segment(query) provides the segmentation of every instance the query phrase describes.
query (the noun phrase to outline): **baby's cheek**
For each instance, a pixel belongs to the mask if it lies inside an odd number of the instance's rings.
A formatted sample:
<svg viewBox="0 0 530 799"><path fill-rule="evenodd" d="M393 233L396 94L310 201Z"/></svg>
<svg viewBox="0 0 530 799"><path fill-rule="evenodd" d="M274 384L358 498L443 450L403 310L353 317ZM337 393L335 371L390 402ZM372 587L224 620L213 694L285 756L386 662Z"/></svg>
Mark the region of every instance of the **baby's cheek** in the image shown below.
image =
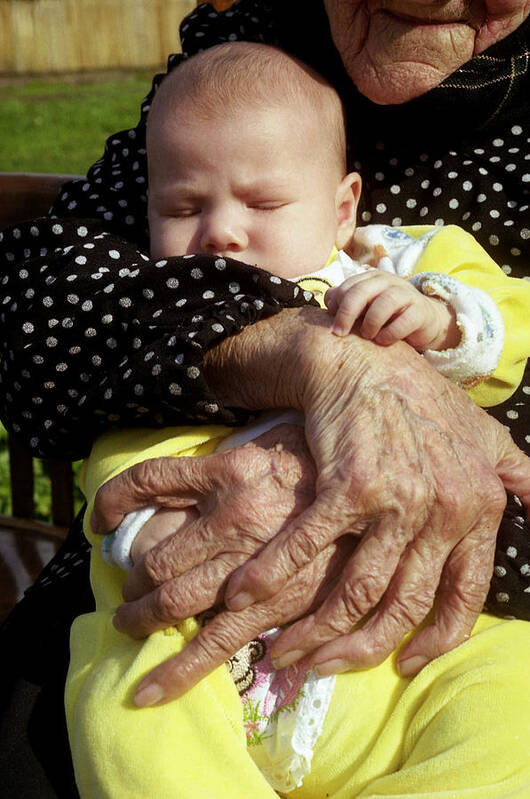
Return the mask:
<svg viewBox="0 0 530 799"><path fill-rule="evenodd" d="M162 509L158 511L146 522L136 537L131 549L131 556L134 563L149 550L170 536L181 533L191 523L199 517L199 513L195 506L182 509Z"/></svg>

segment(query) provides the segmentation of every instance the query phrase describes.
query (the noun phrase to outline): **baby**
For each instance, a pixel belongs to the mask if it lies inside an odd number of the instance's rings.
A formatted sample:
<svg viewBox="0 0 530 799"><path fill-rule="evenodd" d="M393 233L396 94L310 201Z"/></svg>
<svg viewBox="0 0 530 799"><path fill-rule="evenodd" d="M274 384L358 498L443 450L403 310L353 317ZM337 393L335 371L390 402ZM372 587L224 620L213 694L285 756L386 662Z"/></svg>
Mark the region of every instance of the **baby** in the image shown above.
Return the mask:
<svg viewBox="0 0 530 799"><path fill-rule="evenodd" d="M406 230L372 226L355 230L362 179L347 169L343 110L337 93L318 74L277 49L262 45L234 43L214 47L182 63L162 83L149 114L147 134L149 182L148 212L152 258L211 253L221 269L225 256L255 265L271 273L271 281L283 277L297 282L301 291L311 290L334 317L332 333L348 335L352 330L384 346L405 339L450 378L469 388L476 402L493 405L511 392L520 379L525 354L503 332L517 329L509 292L516 292L518 281L511 280L494 263L470 236L456 228L417 227ZM333 695L335 677L318 678L293 669L286 681L271 666L267 648L277 631L262 635L229 664L242 695L249 754L275 791L292 791L310 771L314 751ZM104 691L105 713L127 724L125 714L132 711L107 688L110 673L132 686L137 675L130 663L141 662L139 674L166 657L167 637L151 636L139 656L137 648L143 645L119 637L108 621L123 578L101 560L101 554L94 546L91 572L99 612L75 628L72 637L72 666L66 694L72 749L79 774L90 761L98 770L105 755L91 752L89 759L74 732L80 702L89 704L95 691ZM269 414L237 433L225 427L108 433L103 443L97 441L84 473L87 499L92 500L99 484L132 462L169 454L203 454L209 441L210 450L238 446L282 422L304 424L298 413ZM153 507L128 515L116 533L104 539L103 558L111 565L129 569L143 553L195 518L195 508L163 510ZM147 724L142 740L128 741L141 754L143 747L162 746ZM99 641L90 653L82 651L90 640ZM127 796L127 785L111 794Z"/></svg>
<svg viewBox="0 0 530 799"><path fill-rule="evenodd" d="M484 380L497 366L503 346L503 322L495 303L482 291L463 286L448 274L458 269L460 280L467 281L461 263L443 262L447 246L456 254L467 236L461 230L418 228L419 234L375 225L354 232L362 180L357 172L347 172L345 123L342 105L336 91L315 72L273 47L238 42L213 48L185 62L163 81L149 114L147 133L149 176L148 215L152 258L202 253L231 257L267 270L274 276L296 280L303 290L311 289L334 316L333 334L349 335L355 325L357 333L385 346L404 339L453 379L468 387ZM178 526L192 520L195 510L160 513L152 524L145 524L128 550L133 529L127 525L126 548L123 529L114 550L118 564L128 565ZM471 284L480 285L480 273L494 274L503 286L506 278L481 250ZM422 257L429 242L432 251L435 237L445 238L438 262ZM240 436L224 443L223 448L245 442ZM265 430L262 425L243 438L249 440ZM295 421L293 414L280 420ZM347 248L356 260L344 254Z"/></svg>
<svg viewBox="0 0 530 799"><path fill-rule="evenodd" d="M344 249L352 242L362 181L356 172L347 173L345 127L341 102L335 90L310 69L270 47L240 44L216 47L182 64L163 83L150 112L147 139L149 174L149 219L151 257L158 258L195 253L207 253L235 258L269 271L273 275L292 279L316 272L328 263L334 248ZM459 343L460 335L452 306L416 291L412 284L386 272L364 272L346 279L339 290L329 292L325 302L335 317L334 333L347 334L365 310L360 334L386 345L403 338L419 350L444 350ZM278 85L259 88L262 59L279 72ZM238 59L245 81L231 79Z"/></svg>

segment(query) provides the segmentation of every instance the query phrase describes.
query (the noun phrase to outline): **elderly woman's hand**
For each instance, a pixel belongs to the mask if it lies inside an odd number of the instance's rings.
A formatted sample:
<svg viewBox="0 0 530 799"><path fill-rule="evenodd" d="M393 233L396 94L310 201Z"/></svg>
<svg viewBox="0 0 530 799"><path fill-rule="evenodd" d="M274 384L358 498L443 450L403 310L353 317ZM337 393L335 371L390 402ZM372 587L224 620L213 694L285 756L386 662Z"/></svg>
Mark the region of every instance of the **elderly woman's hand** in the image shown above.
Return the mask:
<svg viewBox="0 0 530 799"><path fill-rule="evenodd" d="M234 404L233 393L249 408L291 406L306 410L306 435L318 470L316 501L231 579L227 595L232 609L240 610L256 599L270 607L281 607L282 587L298 569L303 569L331 542L342 536L363 537L344 568L340 582L319 610L284 633L277 641L274 650L281 663L291 662L331 640L311 657L322 673L379 662L427 615L439 583L437 610L434 623L421 631L401 653L402 673L413 674L427 661L456 645L468 635L485 597L491 575L495 537L505 500L503 485L527 499L530 495L530 461L516 448L504 429L472 404L463 393L438 376L406 344L384 349L353 336L343 340L329 335L330 317L316 309L286 312L245 332L247 348L230 340L222 345L209 375L226 402ZM172 684L190 687L207 664L213 668L212 655L198 643L193 653L182 653L174 664L157 668L167 696ZM152 618L156 600L151 594L139 606L119 609L119 627L139 635L155 628ZM235 616L217 633L224 646L214 649L224 660L242 643L232 637ZM99 519L117 522L126 511L156 495L156 478L138 503L121 502L120 512ZM175 620L195 606L183 603L181 594L168 585L166 602L173 604ZM204 495L215 487L202 467L191 479ZM378 606L364 627L350 634L353 625ZM190 501L189 480L180 485L183 502ZM216 524L211 516L198 530ZM278 605L269 604L276 591ZM166 574L149 581L159 584Z"/></svg>
<svg viewBox="0 0 530 799"><path fill-rule="evenodd" d="M222 603L227 579L237 567L247 561L314 500L315 469L301 426L282 424L256 438L253 442L225 453L195 458L163 458L144 461L125 471L102 486L96 497L92 525L97 533L117 525L127 511L152 503L166 509L192 505L200 517L175 536L168 537L138 560L125 582L123 592L126 603L118 609L115 624L137 638ZM156 525L158 513L147 523ZM227 657L236 651L229 649Z"/></svg>
<svg viewBox="0 0 530 799"><path fill-rule="evenodd" d="M343 347L328 339L326 358L304 357L304 352L326 351L322 327L316 322L305 331L307 349L298 352L298 372L305 387L300 403L306 414L306 437L318 470L316 501L229 581L225 597L230 609L240 610L279 591L286 580L338 536L349 534L362 537L333 593L315 614L291 627L276 642L272 650L280 666L292 663L330 640L310 657L322 674L379 663L398 645L405 633L416 627L427 615L437 595L436 616L400 653L400 671L408 676L467 637L484 602L492 572L495 538L506 499L503 484L530 505L530 460L516 448L505 429L474 405L462 391L435 373L421 357L404 344L385 349L353 337L341 340ZM350 630L371 611L375 611L360 630Z"/></svg>
<svg viewBox="0 0 530 799"><path fill-rule="evenodd" d="M318 554L315 559L290 579L280 594L240 612L223 611L216 615L179 654L156 667L138 686L135 701L140 706L146 706L178 698L260 633L275 626L287 623L318 607L333 588L356 543L351 537L342 537Z"/></svg>

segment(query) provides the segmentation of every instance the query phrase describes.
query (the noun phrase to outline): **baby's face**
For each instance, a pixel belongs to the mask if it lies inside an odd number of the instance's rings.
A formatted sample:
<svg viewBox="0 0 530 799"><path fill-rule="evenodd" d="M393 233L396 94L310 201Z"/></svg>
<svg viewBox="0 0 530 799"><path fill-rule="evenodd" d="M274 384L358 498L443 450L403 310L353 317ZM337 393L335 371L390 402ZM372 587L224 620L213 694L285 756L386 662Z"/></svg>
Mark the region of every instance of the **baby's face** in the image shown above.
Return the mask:
<svg viewBox="0 0 530 799"><path fill-rule="evenodd" d="M205 120L203 116L195 117L191 102L178 117L185 122L167 121L153 132L149 149L149 199L148 210L152 258L158 258L195 253L204 253L230 257L263 268L280 277L293 277L319 269L325 264L336 241L339 224L356 199L359 187L347 189L348 202L337 199L342 177L338 165L333 168L324 132L315 125L304 126L304 120L289 107L269 110L243 109L223 117L218 113Z"/></svg>

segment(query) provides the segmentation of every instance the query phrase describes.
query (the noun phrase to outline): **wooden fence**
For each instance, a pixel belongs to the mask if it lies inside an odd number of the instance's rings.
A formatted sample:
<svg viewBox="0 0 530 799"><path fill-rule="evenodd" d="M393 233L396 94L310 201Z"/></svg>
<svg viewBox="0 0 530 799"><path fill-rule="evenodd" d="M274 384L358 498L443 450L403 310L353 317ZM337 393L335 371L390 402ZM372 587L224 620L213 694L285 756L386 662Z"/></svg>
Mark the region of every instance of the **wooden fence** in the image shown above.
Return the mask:
<svg viewBox="0 0 530 799"><path fill-rule="evenodd" d="M0 0L0 74L11 75L76 72L86 70L143 68L165 64L168 54L179 50L178 27L181 19L196 6L195 0Z"/></svg>

